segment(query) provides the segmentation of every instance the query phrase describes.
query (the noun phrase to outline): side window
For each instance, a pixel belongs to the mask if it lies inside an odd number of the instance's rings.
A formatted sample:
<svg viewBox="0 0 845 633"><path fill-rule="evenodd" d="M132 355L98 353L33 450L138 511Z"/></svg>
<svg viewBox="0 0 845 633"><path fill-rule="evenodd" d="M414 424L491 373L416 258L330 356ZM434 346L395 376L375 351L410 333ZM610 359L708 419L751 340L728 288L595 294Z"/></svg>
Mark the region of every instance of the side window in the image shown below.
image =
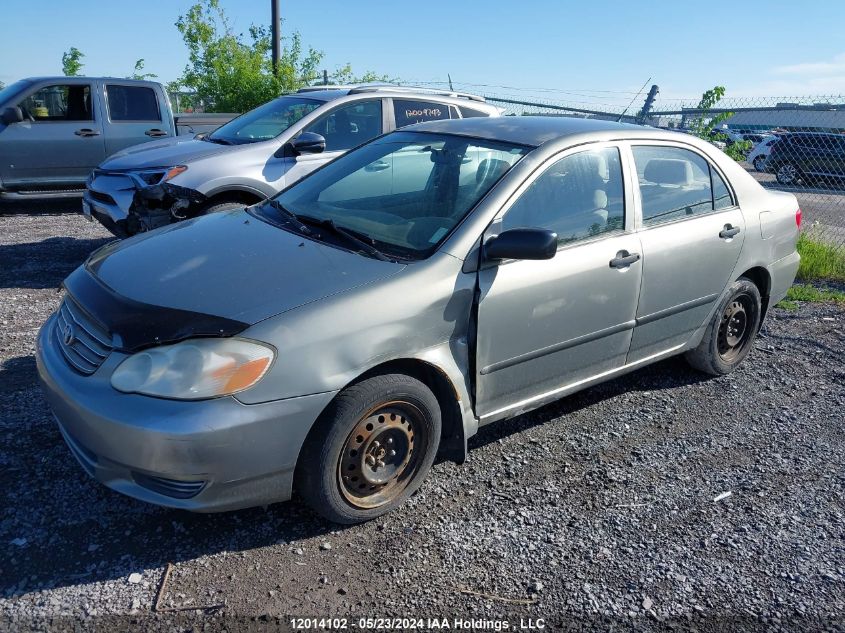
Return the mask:
<svg viewBox="0 0 845 633"><path fill-rule="evenodd" d="M415 100L397 99L393 99L395 126L399 128L416 123L434 120L447 119L452 118L449 105L434 102Z"/></svg>
<svg viewBox="0 0 845 633"><path fill-rule="evenodd" d="M305 131L314 132L323 136L326 140L326 151L344 151L363 143L382 134L382 104L380 100L354 102L337 108L308 127Z"/></svg>
<svg viewBox="0 0 845 633"><path fill-rule="evenodd" d="M460 110L463 118L482 117L489 117L488 113L480 110L476 110L465 106L461 106Z"/></svg>
<svg viewBox="0 0 845 633"><path fill-rule="evenodd" d="M734 203L730 191L722 178L714 169L710 168L710 172L712 180L713 198L713 206L715 210L727 208L734 206Z"/></svg>
<svg viewBox="0 0 845 633"><path fill-rule="evenodd" d="M28 96L19 104L25 117L30 117L37 122L60 121L93 121L93 115L91 96L91 90L89 85L59 85L45 86L36 92Z"/></svg>
<svg viewBox="0 0 845 633"><path fill-rule="evenodd" d="M623 228L624 222L624 202L622 172L619 151L615 148L604 148L576 153L559 160L538 177L511 207L503 218L502 229L520 228L544 228L557 232L559 243L565 243Z"/></svg>
<svg viewBox="0 0 845 633"><path fill-rule="evenodd" d="M642 202L643 222L644 226L650 226L712 211L714 207L709 165L705 159L692 151L676 147L658 146L636 146L632 148L638 177Z"/></svg>
<svg viewBox="0 0 845 633"><path fill-rule="evenodd" d="M161 121L161 115L155 91L148 87L110 84L106 86L109 115L110 120L115 122L128 121Z"/></svg>

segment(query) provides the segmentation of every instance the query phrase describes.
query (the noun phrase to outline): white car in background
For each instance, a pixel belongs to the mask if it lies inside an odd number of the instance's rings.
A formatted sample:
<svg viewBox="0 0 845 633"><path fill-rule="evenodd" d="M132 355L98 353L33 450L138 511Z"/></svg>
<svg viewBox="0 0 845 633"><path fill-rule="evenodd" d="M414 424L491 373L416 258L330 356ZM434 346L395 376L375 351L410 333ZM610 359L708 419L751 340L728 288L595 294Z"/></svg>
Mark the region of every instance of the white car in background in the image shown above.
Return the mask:
<svg viewBox="0 0 845 633"><path fill-rule="evenodd" d="M762 141L756 144L748 154L748 162L752 164L757 172L764 172L766 169L766 162L773 146L779 140L778 136L772 135L764 137Z"/></svg>

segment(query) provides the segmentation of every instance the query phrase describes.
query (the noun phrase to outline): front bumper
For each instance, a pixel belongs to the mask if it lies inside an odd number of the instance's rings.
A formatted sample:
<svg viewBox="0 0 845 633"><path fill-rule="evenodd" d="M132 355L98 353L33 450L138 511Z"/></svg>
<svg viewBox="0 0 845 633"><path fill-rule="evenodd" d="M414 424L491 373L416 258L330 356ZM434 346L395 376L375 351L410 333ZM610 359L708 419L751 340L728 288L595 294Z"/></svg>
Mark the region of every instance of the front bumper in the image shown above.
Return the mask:
<svg viewBox="0 0 845 633"><path fill-rule="evenodd" d="M232 396L202 401L176 401L118 392L109 385L112 371L126 356L114 351L93 375L83 376L70 368L53 342L54 314L39 332L36 357L38 369L49 403L67 443L85 470L98 481L123 494L158 505L207 512L230 510L288 500L291 495L294 470L301 446L310 428L336 393L330 392L247 406Z"/></svg>

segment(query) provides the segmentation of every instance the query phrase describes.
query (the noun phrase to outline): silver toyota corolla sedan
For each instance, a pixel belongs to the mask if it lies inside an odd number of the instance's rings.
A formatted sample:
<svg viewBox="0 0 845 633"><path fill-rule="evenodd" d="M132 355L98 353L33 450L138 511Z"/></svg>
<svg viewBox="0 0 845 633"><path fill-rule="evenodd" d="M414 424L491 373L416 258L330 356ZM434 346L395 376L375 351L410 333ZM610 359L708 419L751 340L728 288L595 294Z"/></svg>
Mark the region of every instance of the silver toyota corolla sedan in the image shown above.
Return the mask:
<svg viewBox="0 0 845 633"><path fill-rule="evenodd" d="M39 333L37 364L62 434L84 470L109 487L145 501L189 510L220 511L287 500L294 490L323 515L341 524L370 520L396 507L420 486L437 454L459 462L465 458L467 441L480 426L525 412L568 394L682 352L694 368L715 375L730 373L747 355L767 310L784 296L796 273L800 209L792 194L764 190L745 170L710 144L685 135L634 126L567 118L508 117L429 122L384 135L328 164L267 202L245 209L215 213L102 247L66 279L64 300Z"/></svg>

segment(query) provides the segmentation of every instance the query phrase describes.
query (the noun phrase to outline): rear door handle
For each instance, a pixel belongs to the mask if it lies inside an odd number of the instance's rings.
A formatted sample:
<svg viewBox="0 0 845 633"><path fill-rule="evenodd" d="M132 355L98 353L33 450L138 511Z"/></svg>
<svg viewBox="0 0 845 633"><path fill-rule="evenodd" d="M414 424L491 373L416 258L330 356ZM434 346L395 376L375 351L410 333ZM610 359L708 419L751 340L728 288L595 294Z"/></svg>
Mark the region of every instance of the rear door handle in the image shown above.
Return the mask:
<svg viewBox="0 0 845 633"><path fill-rule="evenodd" d="M155 137L161 137L166 136L169 134L165 131L157 128L153 128L148 130L144 132L146 136Z"/></svg>
<svg viewBox="0 0 845 633"><path fill-rule="evenodd" d="M738 227L734 227L730 224L726 224L723 229L719 234L719 237L723 239L730 239L739 234L741 229Z"/></svg>
<svg viewBox="0 0 845 633"><path fill-rule="evenodd" d="M630 253L626 250L622 250L617 253L616 257L609 262L610 268L623 269L630 267L634 263L640 260L640 253Z"/></svg>
<svg viewBox="0 0 845 633"><path fill-rule="evenodd" d="M96 130L88 128L82 128L74 132L75 135L83 137L88 137L99 136L100 132Z"/></svg>

